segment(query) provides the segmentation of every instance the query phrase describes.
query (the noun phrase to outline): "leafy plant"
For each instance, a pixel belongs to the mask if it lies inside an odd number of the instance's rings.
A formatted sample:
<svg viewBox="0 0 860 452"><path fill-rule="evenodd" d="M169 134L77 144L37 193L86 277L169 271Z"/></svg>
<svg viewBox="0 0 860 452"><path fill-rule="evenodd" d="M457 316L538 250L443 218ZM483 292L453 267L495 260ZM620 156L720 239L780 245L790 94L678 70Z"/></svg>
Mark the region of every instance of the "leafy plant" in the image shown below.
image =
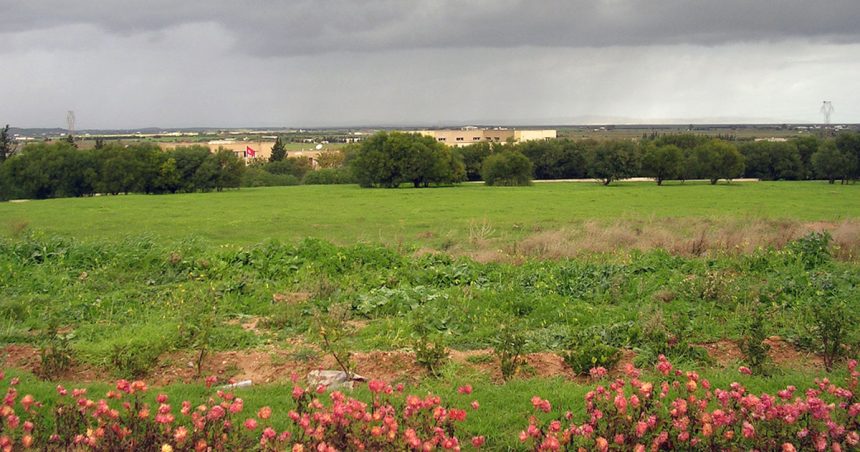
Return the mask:
<svg viewBox="0 0 860 452"><path fill-rule="evenodd" d="M204 360L210 349L217 318L217 304L213 293L208 296L202 295L193 297L189 302L183 304L182 316L179 326L179 333L180 341L195 352L195 358L194 362L197 378L201 377Z"/></svg>
<svg viewBox="0 0 860 452"><path fill-rule="evenodd" d="M749 367L752 372L756 374L765 374L767 370L766 366L769 360L768 353L770 346L764 342L767 337L765 316L766 310L761 302L752 302L744 311L742 318L746 319L743 326L739 348L743 355L745 364Z"/></svg>
<svg viewBox="0 0 860 452"><path fill-rule="evenodd" d="M526 338L520 326L513 322L501 324L498 330L498 334L493 340L494 353L500 361L500 368L503 380L508 381L512 376L516 375L523 363L522 354L523 356L526 344Z"/></svg>
<svg viewBox="0 0 860 452"><path fill-rule="evenodd" d="M332 304L326 311L318 310L315 315L313 327L323 352L333 357L340 369L350 378L354 372L354 363L351 358L352 354L349 343L355 331L354 327L349 324L350 314L350 307L345 304Z"/></svg>
<svg viewBox="0 0 860 452"><path fill-rule="evenodd" d="M813 294L803 302L799 308L801 328L800 345L805 346L819 354L823 360L825 368L828 372L832 370L835 363L846 355L847 347L855 342L857 313L856 308L849 297L840 290L831 273L821 273L814 275L812 282L815 289Z"/></svg>
<svg viewBox="0 0 860 452"><path fill-rule="evenodd" d="M70 368L73 361L73 352L69 342L74 337L74 333L60 333L58 323L53 319L49 324L42 336L42 343L40 349L40 366L38 374L43 378L50 380L56 378L65 372Z"/></svg>
<svg viewBox="0 0 860 452"><path fill-rule="evenodd" d="M588 374L589 370L598 367L603 367L609 369L613 368L618 362L621 356L619 348L596 342L588 342L577 346L563 353L562 357L565 363L578 375Z"/></svg>
<svg viewBox="0 0 860 452"><path fill-rule="evenodd" d="M828 231L821 232L812 232L800 238L788 243L785 248L789 253L797 258L804 266L808 270L819 266L829 262L831 258L830 245L832 237Z"/></svg>
<svg viewBox="0 0 860 452"><path fill-rule="evenodd" d="M146 375L156 362L160 353L160 349L136 342L131 342L114 344L110 352L109 360L118 376L132 378L139 378Z"/></svg>
<svg viewBox="0 0 860 452"><path fill-rule="evenodd" d="M433 377L438 377L442 366L448 358L449 354L444 337L431 324L421 310L413 311L412 328L414 334L413 345L416 356L416 362L427 370Z"/></svg>

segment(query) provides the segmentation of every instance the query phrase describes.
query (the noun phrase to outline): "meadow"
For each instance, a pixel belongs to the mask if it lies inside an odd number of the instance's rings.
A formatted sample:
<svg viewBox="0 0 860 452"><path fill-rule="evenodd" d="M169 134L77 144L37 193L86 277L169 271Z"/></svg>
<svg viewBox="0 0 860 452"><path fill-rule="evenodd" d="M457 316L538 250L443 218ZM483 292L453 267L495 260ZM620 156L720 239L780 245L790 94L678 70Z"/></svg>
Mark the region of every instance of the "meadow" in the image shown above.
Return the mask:
<svg viewBox="0 0 860 452"><path fill-rule="evenodd" d="M237 391L252 410L272 404L274 425L280 429L290 423L285 414L292 406L290 376L319 368L338 368L334 356L349 354L356 372L369 378L404 384L412 394L432 392L461 405L478 398L482 406L463 424L464 437L487 433L487 445L494 449L523 447L516 435L527 426L534 394L553 399L560 409L583 410L582 396L603 378L589 370L603 366L614 379L633 364L655 379L660 355L724 388L737 379L751 390L775 393L791 383L802 387L831 366L833 382L847 377L846 358L857 357L860 269L856 261L857 187L808 182L738 183L713 186L689 183L659 187L638 182L606 187L585 183L551 183L522 188L493 188L474 185L435 189L364 190L349 186L303 186L161 196L108 196L0 204L0 216L6 223L0 243L0 331L5 367L42 401L54 402L56 381L102 393L112 378L145 378L175 398L205 398L201 377L214 376L220 381L252 379L256 386ZM464 397L456 388L472 384L476 396ZM367 401L372 395L363 386L354 395ZM336 337L322 338L324 330L339 332Z"/></svg>

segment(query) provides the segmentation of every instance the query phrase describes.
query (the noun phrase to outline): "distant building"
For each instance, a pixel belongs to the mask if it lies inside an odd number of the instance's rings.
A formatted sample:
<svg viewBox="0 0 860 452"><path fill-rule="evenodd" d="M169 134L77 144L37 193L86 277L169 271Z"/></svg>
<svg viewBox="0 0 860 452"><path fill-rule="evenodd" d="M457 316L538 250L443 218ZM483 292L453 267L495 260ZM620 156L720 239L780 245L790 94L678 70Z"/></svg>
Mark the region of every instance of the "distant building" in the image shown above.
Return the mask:
<svg viewBox="0 0 860 452"><path fill-rule="evenodd" d="M486 142L505 143L511 141L517 143L526 141L545 140L553 139L557 138L557 130L522 130L503 128L487 128L465 127L460 129L421 130L416 132L422 135L433 137L438 141L450 146L462 147L481 142Z"/></svg>

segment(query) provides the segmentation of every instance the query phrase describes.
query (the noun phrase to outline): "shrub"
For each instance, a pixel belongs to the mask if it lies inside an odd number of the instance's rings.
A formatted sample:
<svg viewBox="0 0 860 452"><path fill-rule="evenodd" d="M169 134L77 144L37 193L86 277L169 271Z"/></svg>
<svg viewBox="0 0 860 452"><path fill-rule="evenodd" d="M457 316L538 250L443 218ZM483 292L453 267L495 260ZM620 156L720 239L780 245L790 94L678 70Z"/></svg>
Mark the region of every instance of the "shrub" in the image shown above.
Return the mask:
<svg viewBox="0 0 860 452"><path fill-rule="evenodd" d="M588 374L590 370L596 367L603 367L609 369L613 368L617 364L621 357L619 348L596 342L588 342L580 345L562 354L564 362L578 375L583 375Z"/></svg>
<svg viewBox="0 0 860 452"><path fill-rule="evenodd" d="M491 155L484 160L481 171L481 175L486 185L495 186L526 186L531 184L533 166L530 160L521 153L517 151L504 151L499 153Z"/></svg>
<svg viewBox="0 0 860 452"><path fill-rule="evenodd" d="M522 356L525 350L526 342L525 336L517 324L508 322L499 326L498 335L494 338L493 343L494 353L498 358L500 362L500 368L503 380L508 380L512 377L517 374L522 364Z"/></svg>
<svg viewBox="0 0 860 452"><path fill-rule="evenodd" d="M801 262L807 270L811 269L829 262L831 258L830 245L832 237L828 231L821 232L812 232L802 237L788 243L785 248L791 255L795 256L797 260Z"/></svg>
<svg viewBox="0 0 860 452"><path fill-rule="evenodd" d="M350 314L350 309L348 305L337 304L329 306L327 311L317 311L314 320L314 331L319 340L319 344L323 352L331 356L343 372L350 378L354 371L354 364L349 342L354 334L354 329L348 322Z"/></svg>
<svg viewBox="0 0 860 452"><path fill-rule="evenodd" d="M73 352L70 345L70 341L74 337L74 333L61 333L56 322L52 320L43 334L40 350L40 367L38 372L41 377L49 380L59 377L71 367L72 363Z"/></svg>
<svg viewBox="0 0 860 452"><path fill-rule="evenodd" d="M744 314L740 317L745 320L743 327L739 348L744 357L744 361L754 374L765 374L767 370L766 366L769 360L768 353L771 347L763 342L767 337L765 317L765 309L761 302L755 302L746 307Z"/></svg>
<svg viewBox="0 0 860 452"><path fill-rule="evenodd" d="M322 185L345 184L351 184L355 183L355 179L353 176L352 171L348 168L324 168L306 173L302 182L307 185Z"/></svg>
<svg viewBox="0 0 860 452"><path fill-rule="evenodd" d="M139 378L146 375L155 364L161 352L159 348L147 344L136 342L114 344L110 352L109 361L118 376L132 378Z"/></svg>
<svg viewBox="0 0 860 452"><path fill-rule="evenodd" d="M828 372L832 370L836 362L845 356L849 347L856 343L857 328L856 324L857 316L856 308L849 295L845 294L837 285L829 273L815 274L811 282L815 290L814 294L799 305L800 345L812 350L820 355Z"/></svg>

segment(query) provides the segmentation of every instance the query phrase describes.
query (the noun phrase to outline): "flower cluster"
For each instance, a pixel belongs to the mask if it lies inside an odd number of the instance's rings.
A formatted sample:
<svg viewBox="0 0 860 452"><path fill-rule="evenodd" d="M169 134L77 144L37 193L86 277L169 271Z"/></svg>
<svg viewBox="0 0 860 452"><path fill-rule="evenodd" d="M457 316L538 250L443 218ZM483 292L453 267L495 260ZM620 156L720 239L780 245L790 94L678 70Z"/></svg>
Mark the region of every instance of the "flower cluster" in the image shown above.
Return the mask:
<svg viewBox="0 0 860 452"><path fill-rule="evenodd" d="M52 450L160 450L164 452L223 450L301 451L441 449L461 450L456 426L467 418L467 411L445 405L438 396L403 395L402 385L395 389L381 381L370 381L368 386L373 396L372 402L366 403L335 391L327 393L325 387L305 388L296 385L291 393L297 405L288 414L290 425L280 432L267 424L272 414L271 407L263 407L250 416L244 413L244 401L232 393L219 390L203 404L182 401L175 408L167 394L156 394L153 404L146 402L147 386L144 382L120 380L104 398L97 400L89 398L85 389L70 390L57 386L59 400L53 409L54 425L49 427L40 405L30 394L20 398L13 379L0 410L4 421L0 427L0 450L5 451L33 448ZM475 448L483 445L485 438L479 435L470 441ZM207 387L216 382L212 379L207 379Z"/></svg>
<svg viewBox="0 0 860 452"><path fill-rule="evenodd" d="M849 362L849 379L843 388L826 379L816 380L814 386L801 393L792 385L774 395L749 393L741 383L734 382L724 389L716 388L695 372L676 371L666 358L661 356L655 368L664 379L652 382L640 379L640 372L631 366L626 369L626 376L588 392L585 397L585 419L579 423L574 421L574 414L569 411L546 421L538 420L539 412L549 412L550 403L535 395L531 402L538 413L530 418L527 428L520 433L520 441L534 450L635 450L780 450L784 451L807 450L857 450L860 445L860 402L855 395L860 374L856 361Z"/></svg>

